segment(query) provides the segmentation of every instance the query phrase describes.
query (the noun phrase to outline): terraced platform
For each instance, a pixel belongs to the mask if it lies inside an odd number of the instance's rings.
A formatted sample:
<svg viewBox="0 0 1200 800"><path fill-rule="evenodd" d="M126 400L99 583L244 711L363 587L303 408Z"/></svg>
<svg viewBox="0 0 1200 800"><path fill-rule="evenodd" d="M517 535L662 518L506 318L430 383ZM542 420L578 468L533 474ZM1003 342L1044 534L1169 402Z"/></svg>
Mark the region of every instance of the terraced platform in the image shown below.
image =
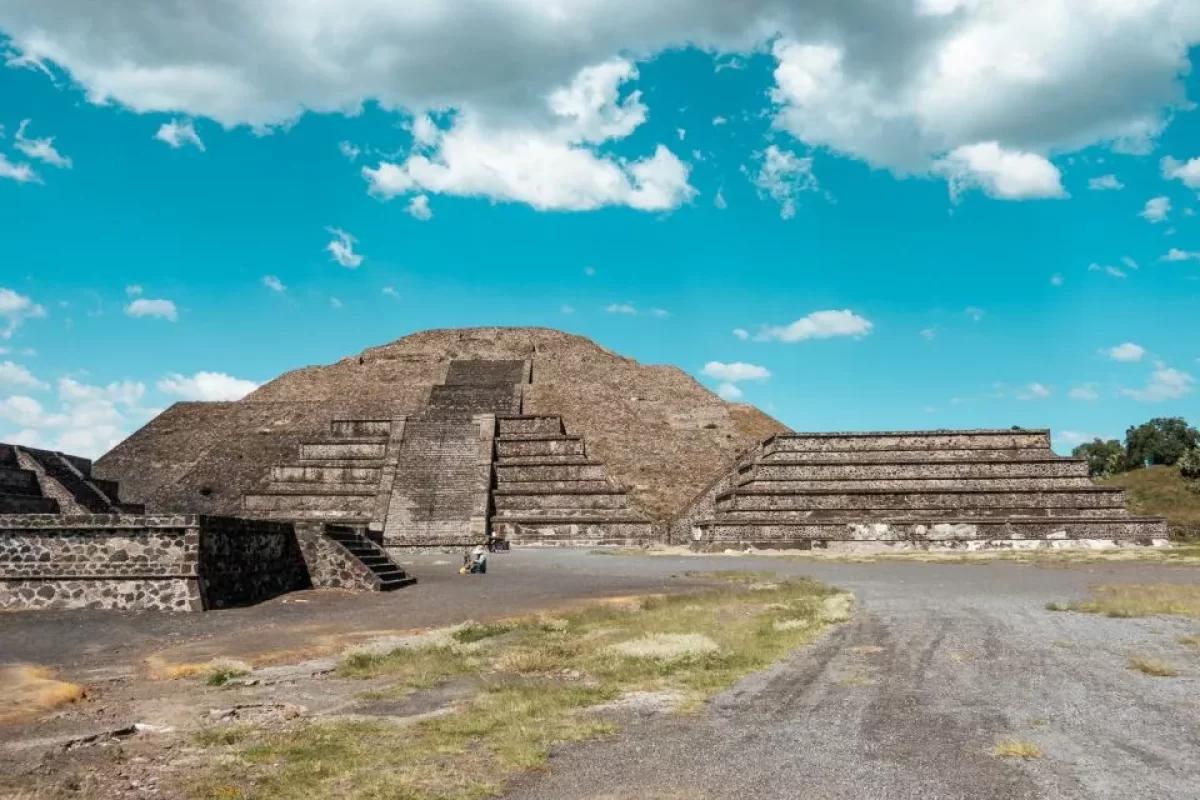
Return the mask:
<svg viewBox="0 0 1200 800"><path fill-rule="evenodd" d="M1166 520L1129 515L1122 490L1094 486L1089 478L1085 461L1059 457L1052 451L1048 430L1001 430L778 434L763 442L730 472L700 495L671 526L675 535L687 536L695 549L860 547L865 545L894 548L955 547L974 549L989 547L1023 548L1166 543Z"/></svg>
<svg viewBox="0 0 1200 800"><path fill-rule="evenodd" d="M116 482L93 477L91 460L58 452L0 443L0 514L138 514L145 510L141 505L121 502Z"/></svg>

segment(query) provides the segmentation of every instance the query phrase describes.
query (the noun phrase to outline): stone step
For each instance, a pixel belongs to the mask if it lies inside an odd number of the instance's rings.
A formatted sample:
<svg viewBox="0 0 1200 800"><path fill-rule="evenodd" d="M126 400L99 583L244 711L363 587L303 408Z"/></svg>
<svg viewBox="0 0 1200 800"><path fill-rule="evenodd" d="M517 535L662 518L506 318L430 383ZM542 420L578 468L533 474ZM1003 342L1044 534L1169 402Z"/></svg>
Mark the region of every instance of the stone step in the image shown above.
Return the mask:
<svg viewBox="0 0 1200 800"><path fill-rule="evenodd" d="M19 468L19 462L16 455L16 451L14 446L8 444L0 443L0 467Z"/></svg>
<svg viewBox="0 0 1200 800"><path fill-rule="evenodd" d="M260 493L244 495L244 506L250 514L274 516L278 514L282 519L311 518L344 521L348 518L370 520L374 509L375 493L353 494L324 494L308 493L304 494Z"/></svg>
<svg viewBox="0 0 1200 800"><path fill-rule="evenodd" d="M330 433L332 437L342 439L387 439L391 433L392 420L375 420L346 419L330 421Z"/></svg>
<svg viewBox="0 0 1200 800"><path fill-rule="evenodd" d="M271 467L270 482L363 483L377 485L381 476L381 467L370 467L337 465L333 466L283 465Z"/></svg>
<svg viewBox="0 0 1200 800"><path fill-rule="evenodd" d="M60 512L60 508L58 502L52 498L23 494L12 494L0 492L0 514L56 514Z"/></svg>
<svg viewBox="0 0 1200 800"><path fill-rule="evenodd" d="M886 519L865 523L818 520L788 522L771 519L751 519L736 521L718 519L699 521L692 531L693 546L698 549L721 549L735 544L744 547L775 548L811 545L816 542L959 542L1001 540L1035 540L1063 542L1076 539L1137 541L1166 540L1168 535L1165 520L1145 517L1062 517L1049 519L1019 518L995 518L947 515L922 518Z"/></svg>
<svg viewBox="0 0 1200 800"><path fill-rule="evenodd" d="M561 492L572 493L584 491L595 492L620 490L616 485L605 479L522 481L512 481L497 477L496 489L506 492L539 493Z"/></svg>
<svg viewBox="0 0 1200 800"><path fill-rule="evenodd" d="M562 455L585 456L585 444L582 436L562 435L554 436L540 435L498 439L495 443L497 455L503 459L513 457Z"/></svg>
<svg viewBox="0 0 1200 800"><path fill-rule="evenodd" d="M519 413L521 394L519 388L513 385L478 386L474 385L438 385L432 387L425 416L433 418L440 417L467 417L477 414L511 415Z"/></svg>
<svg viewBox="0 0 1200 800"><path fill-rule="evenodd" d="M449 520L409 521L393 526L390 521L383 541L384 549L431 546L471 546L481 543L479 536L471 531L469 525L457 520Z"/></svg>
<svg viewBox="0 0 1200 800"><path fill-rule="evenodd" d="M35 472L12 466L0 466L0 493L31 496L42 496L42 491Z"/></svg>
<svg viewBox="0 0 1200 800"><path fill-rule="evenodd" d="M497 432L500 437L527 435L559 435L565 433L561 417L554 415L522 415L522 416L497 417Z"/></svg>
<svg viewBox="0 0 1200 800"><path fill-rule="evenodd" d="M819 490L853 493L868 491L921 492L949 490L1002 491L1039 491L1076 488L1088 489L1096 485L1086 477L1015 477L993 478L934 478L922 479L870 478L858 480L843 479L821 480L742 480L737 485L737 491L755 491L759 490L771 492Z"/></svg>
<svg viewBox="0 0 1200 800"><path fill-rule="evenodd" d="M515 517L493 520L493 536L519 546L637 546L653 540L655 533L653 525L643 519L591 518L584 517L568 518Z"/></svg>
<svg viewBox="0 0 1200 800"><path fill-rule="evenodd" d="M456 359L450 362L444 382L447 385L490 386L509 386L525 382L525 362L521 360Z"/></svg>
<svg viewBox="0 0 1200 800"><path fill-rule="evenodd" d="M579 463L556 463L514 464L506 462L496 462L495 467L497 481L503 483L539 481L604 480L607 472L601 462L590 461Z"/></svg>
<svg viewBox="0 0 1200 800"><path fill-rule="evenodd" d="M891 463L895 464L912 463L916 464L954 462L1020 462L1041 461L1059 458L1049 447L1043 448L964 449L954 448L924 450L918 449L871 450L849 451L841 450L819 451L776 451L766 448L763 456L757 463L819 464L832 463Z"/></svg>
<svg viewBox="0 0 1200 800"><path fill-rule="evenodd" d="M386 443L378 441L358 439L352 440L313 442L308 442L300 444L300 458L306 460L325 460L329 459L350 460L381 460L385 457Z"/></svg>
<svg viewBox="0 0 1200 800"><path fill-rule="evenodd" d="M494 505L497 515L512 512L533 514L546 511L563 510L628 509L628 498L625 492L607 487L601 490L584 490L573 492L515 492L507 490L497 490L492 493Z"/></svg>
<svg viewBox="0 0 1200 800"><path fill-rule="evenodd" d="M834 490L803 490L791 492L773 492L736 490L717 497L717 510L738 510L745 511L772 509L818 510L829 509L910 509L1047 508L1124 508L1124 491L1117 489L1093 487L1034 491L949 490L922 492L903 492L866 490L852 493Z"/></svg>
<svg viewBox="0 0 1200 800"><path fill-rule="evenodd" d="M927 457L921 461L848 461L816 463L807 461L792 461L776 460L755 462L739 469L739 478L745 480L829 480L840 479L855 480L878 479L966 479L1056 477L1088 477L1087 461L1054 457L1017 461L930 461Z"/></svg>
<svg viewBox="0 0 1200 800"><path fill-rule="evenodd" d="M583 454L548 454L528 456L506 456L498 454L495 462L496 468L507 467L540 466L579 465L603 465L601 461L594 460Z"/></svg>
<svg viewBox="0 0 1200 800"><path fill-rule="evenodd" d="M361 482L340 483L320 481L272 481L258 493L263 494L290 495L364 495L377 496L377 484Z"/></svg>
<svg viewBox="0 0 1200 800"><path fill-rule="evenodd" d="M985 430L951 431L945 430L872 432L866 433L786 433L775 436L766 446L767 452L812 452L842 451L846 452L905 449L909 450L934 449L998 449L1051 448L1049 430L991 429Z"/></svg>
<svg viewBox="0 0 1200 800"><path fill-rule="evenodd" d="M1016 507L972 507L959 509L947 508L916 508L784 509L718 510L714 517L720 521L739 522L762 520L797 522L816 520L855 524L872 522L884 519L896 519L917 520L943 517L964 516L1002 519L1089 518L1093 517L1122 518L1129 516L1124 508L1114 507L1074 508Z"/></svg>
<svg viewBox="0 0 1200 800"><path fill-rule="evenodd" d="M71 496L74 503L86 513L103 514L118 511L113 498L108 497L90 480L91 464L89 460L69 456L60 452L22 447L18 451L24 453L37 464L36 468L41 470Z"/></svg>

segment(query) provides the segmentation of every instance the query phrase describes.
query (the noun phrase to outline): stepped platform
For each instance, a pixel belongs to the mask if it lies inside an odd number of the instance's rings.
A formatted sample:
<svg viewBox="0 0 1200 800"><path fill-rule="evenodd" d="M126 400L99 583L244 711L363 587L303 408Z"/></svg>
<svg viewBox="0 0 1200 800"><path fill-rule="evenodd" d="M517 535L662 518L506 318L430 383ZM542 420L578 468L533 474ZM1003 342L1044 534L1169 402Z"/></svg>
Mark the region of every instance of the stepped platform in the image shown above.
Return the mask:
<svg viewBox="0 0 1200 800"><path fill-rule="evenodd" d="M91 460L53 451L0 443L0 514L69 514L73 515L139 513L145 509L139 505L121 501L117 482L93 477Z"/></svg>
<svg viewBox="0 0 1200 800"><path fill-rule="evenodd" d="M1047 430L995 430L858 433L792 433L775 435L764 441L697 497L671 525L674 535L688 538L696 550L714 550L754 548L938 548L1112 546L1118 544L1161 544L1167 540L1165 520L1129 516L1122 490L1095 486L1087 476L1086 462L1054 455Z"/></svg>

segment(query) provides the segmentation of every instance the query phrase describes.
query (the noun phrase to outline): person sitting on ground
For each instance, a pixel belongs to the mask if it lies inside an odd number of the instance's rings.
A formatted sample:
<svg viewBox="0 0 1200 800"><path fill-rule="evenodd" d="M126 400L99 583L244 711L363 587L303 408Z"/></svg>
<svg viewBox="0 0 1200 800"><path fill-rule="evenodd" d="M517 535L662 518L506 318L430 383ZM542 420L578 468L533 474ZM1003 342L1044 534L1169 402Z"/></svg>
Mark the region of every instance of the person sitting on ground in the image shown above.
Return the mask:
<svg viewBox="0 0 1200 800"><path fill-rule="evenodd" d="M474 563L472 567L472 572L476 572L480 574L486 574L487 568L487 548L481 544L476 546L473 552Z"/></svg>

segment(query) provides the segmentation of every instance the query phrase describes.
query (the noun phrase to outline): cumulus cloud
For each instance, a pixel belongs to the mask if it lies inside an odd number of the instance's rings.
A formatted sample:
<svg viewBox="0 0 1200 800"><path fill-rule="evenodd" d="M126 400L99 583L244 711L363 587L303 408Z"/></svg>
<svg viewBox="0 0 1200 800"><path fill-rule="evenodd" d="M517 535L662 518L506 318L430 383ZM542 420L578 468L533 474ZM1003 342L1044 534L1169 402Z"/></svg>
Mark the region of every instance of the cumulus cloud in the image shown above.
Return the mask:
<svg viewBox="0 0 1200 800"><path fill-rule="evenodd" d="M41 178L28 163L15 163L9 160L4 154L0 152L0 178L12 180L18 183L42 183Z"/></svg>
<svg viewBox="0 0 1200 800"><path fill-rule="evenodd" d="M177 308L173 301L165 299L151 299L139 297L125 307L125 313L132 317L145 317L160 318L175 322L178 318Z"/></svg>
<svg viewBox="0 0 1200 800"><path fill-rule="evenodd" d="M139 424L157 411L140 405L145 395L145 384L129 381L115 382L105 386L88 385L71 378L62 378L57 385L57 410L48 409L39 401L26 395L17 395L0 400L0 419L13 423L23 429L11 438L30 445L42 446L88 457L98 456L123 439L132 425Z"/></svg>
<svg viewBox="0 0 1200 800"><path fill-rule="evenodd" d="M733 383L723 382L718 387L717 393L723 399L727 401L734 401L744 397L743 391Z"/></svg>
<svg viewBox="0 0 1200 800"><path fill-rule="evenodd" d="M1191 392L1195 379L1190 374L1168 366L1161 362L1157 362L1153 371L1145 386L1139 389L1121 389L1122 394L1144 402L1160 402L1182 398Z"/></svg>
<svg viewBox="0 0 1200 800"><path fill-rule="evenodd" d="M724 363L712 361L703 366L702 373L706 376L730 383L748 380L763 380L768 378L772 375L767 368L757 365L742 362Z"/></svg>
<svg viewBox="0 0 1200 800"><path fill-rule="evenodd" d="M1166 255L1162 257L1162 261L1177 262L1192 260L1200 260L1200 251L1185 251L1175 248L1171 248Z"/></svg>
<svg viewBox="0 0 1200 800"><path fill-rule="evenodd" d="M1143 209L1139 215L1144 219L1153 224L1157 224L1166 221L1172 208L1172 204L1169 198L1165 196L1158 196L1147 201Z"/></svg>
<svg viewBox="0 0 1200 800"><path fill-rule="evenodd" d="M14 147L27 157L55 167L69 169L73 166L71 159L59 153L54 146L54 137L40 138L27 138L25 133L31 120L27 119L21 122L15 135Z"/></svg>
<svg viewBox="0 0 1200 800"><path fill-rule="evenodd" d="M195 130L193 122L189 120L175 119L161 125L153 138L165 143L175 150L190 144L201 151L205 151L205 146Z"/></svg>
<svg viewBox="0 0 1200 800"><path fill-rule="evenodd" d="M755 187L780 204L780 217L787 220L795 216L795 203L799 194L806 191L815 191L818 187L818 182L812 171L813 158L801 158L774 145L769 145L763 154L761 168L754 178Z"/></svg>
<svg viewBox="0 0 1200 800"><path fill-rule="evenodd" d="M872 322L848 310L826 310L812 313L785 326L764 326L754 338L763 341L775 340L785 342L794 342L812 339L822 339L845 336L861 338L869 334L874 326Z"/></svg>
<svg viewBox="0 0 1200 800"><path fill-rule="evenodd" d="M37 379L25 366L9 361L2 361L0 365L0 388L33 389L46 389L48 385Z"/></svg>
<svg viewBox="0 0 1200 800"><path fill-rule="evenodd" d="M428 196L423 194L412 197L405 209L407 213L416 219L423 221L427 221L433 217L433 211L430 209Z"/></svg>
<svg viewBox="0 0 1200 800"><path fill-rule="evenodd" d="M169 374L156 384L157 389L163 393L178 396L185 400L198 401L231 401L240 400L258 387L258 383L233 377L224 373L201 371L189 377L176 373Z"/></svg>
<svg viewBox="0 0 1200 800"><path fill-rule="evenodd" d="M1113 360L1121 362L1136 362L1141 360L1145 354L1145 349L1135 343L1127 342L1102 351L1104 355Z"/></svg>
<svg viewBox="0 0 1200 800"><path fill-rule="evenodd" d="M46 317L46 311L44 307L34 302L31 298L22 295L10 289L0 287L0 320L4 321L0 329L0 338L7 339L11 337L26 319Z"/></svg>
<svg viewBox="0 0 1200 800"><path fill-rule="evenodd" d="M1096 191L1104 191L1119 190L1124 188L1124 184L1113 174L1108 174L1090 179L1088 185L1089 190Z"/></svg>
<svg viewBox="0 0 1200 800"><path fill-rule="evenodd" d="M341 141L339 144L339 152L351 162L355 161L362 152L360 148L348 141Z"/></svg>
<svg viewBox="0 0 1200 800"><path fill-rule="evenodd" d="M1086 383L1069 390L1068 395L1069 399L1084 401L1093 401L1098 399L1099 395L1094 384L1090 383Z"/></svg>
<svg viewBox="0 0 1200 800"><path fill-rule="evenodd" d="M646 119L647 111L639 91L620 98L621 85L638 77L631 61L616 59L582 69L566 84L545 96L545 117L540 123L509 119L497 122L472 109L462 109L444 129L422 116L414 127L415 150L402 164L384 161L375 167L364 167L362 173L373 195L386 199L415 192L487 198L495 202L519 202L540 210L586 211L608 206L625 206L644 211L667 211L689 202L696 192L688 183L689 167L660 143L652 155L631 161L597 153L597 145L626 138Z"/></svg>
<svg viewBox="0 0 1200 800"><path fill-rule="evenodd" d="M354 269L361 265L364 257L360 254L354 252L354 246L358 240L350 234L340 229L332 227L325 229L335 237L324 248L331 254L331 258L340 265L349 269Z"/></svg>
<svg viewBox="0 0 1200 800"><path fill-rule="evenodd" d="M262 278L262 284L274 292L281 293L286 291L286 287L278 277L273 275L267 275Z"/></svg>
<svg viewBox="0 0 1200 800"><path fill-rule="evenodd" d="M1063 198L1067 195L1061 183L1061 173L1049 160L1038 154L1005 149L996 142L985 142L977 144L961 146L934 163L933 171L947 179L952 197L957 200L968 189L977 188L993 198L1009 200Z"/></svg>
<svg viewBox="0 0 1200 800"><path fill-rule="evenodd" d="M1200 157L1183 162L1169 156L1162 159L1161 166L1163 176L1168 179L1178 179L1188 187L1194 189L1200 189Z"/></svg>

